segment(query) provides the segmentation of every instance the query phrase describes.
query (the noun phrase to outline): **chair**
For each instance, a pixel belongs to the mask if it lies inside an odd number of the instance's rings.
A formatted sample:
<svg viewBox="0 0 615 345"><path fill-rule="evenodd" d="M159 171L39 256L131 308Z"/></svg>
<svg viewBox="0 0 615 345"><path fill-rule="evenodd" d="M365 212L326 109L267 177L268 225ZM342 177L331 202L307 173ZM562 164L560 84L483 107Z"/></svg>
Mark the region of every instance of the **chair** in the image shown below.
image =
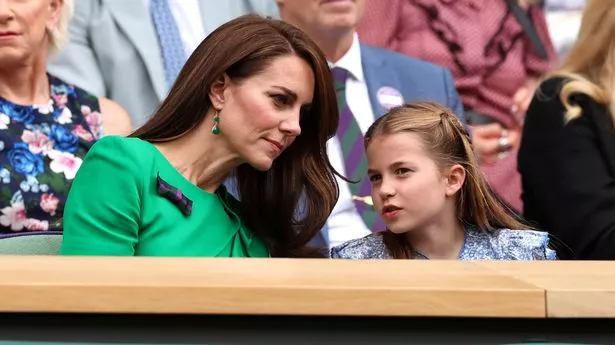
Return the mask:
<svg viewBox="0 0 615 345"><path fill-rule="evenodd" d="M49 232L23 233L0 236L0 255L58 255L62 241L62 232Z"/></svg>

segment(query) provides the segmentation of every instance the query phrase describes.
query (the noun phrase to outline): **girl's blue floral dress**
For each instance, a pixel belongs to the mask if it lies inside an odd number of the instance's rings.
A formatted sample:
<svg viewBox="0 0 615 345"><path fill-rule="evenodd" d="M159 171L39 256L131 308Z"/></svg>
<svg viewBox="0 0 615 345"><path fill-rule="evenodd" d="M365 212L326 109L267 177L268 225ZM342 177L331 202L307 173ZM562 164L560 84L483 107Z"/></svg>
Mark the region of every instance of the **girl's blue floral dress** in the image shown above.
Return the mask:
<svg viewBox="0 0 615 345"><path fill-rule="evenodd" d="M546 231L499 229L492 231L484 231L473 225L466 224L464 242L457 260L557 260L556 252L549 247L550 236ZM348 259L393 259L383 240L382 233L374 233L362 238L349 241L331 249L330 254L331 258ZM426 255L415 251L414 255L416 259L429 259Z"/></svg>
<svg viewBox="0 0 615 345"><path fill-rule="evenodd" d="M61 231L63 211L70 184L92 144L102 135L102 121L99 104L97 97L64 82L53 76L49 76L51 98L47 104L31 106L14 104L0 97L0 234L33 231Z"/></svg>

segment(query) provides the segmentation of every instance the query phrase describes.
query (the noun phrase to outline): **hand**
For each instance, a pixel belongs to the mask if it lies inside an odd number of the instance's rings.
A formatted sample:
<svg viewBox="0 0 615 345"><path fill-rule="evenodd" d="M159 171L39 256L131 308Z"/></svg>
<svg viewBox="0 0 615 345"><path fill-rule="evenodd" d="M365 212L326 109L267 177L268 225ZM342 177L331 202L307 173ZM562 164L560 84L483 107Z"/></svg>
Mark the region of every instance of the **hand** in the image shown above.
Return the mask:
<svg viewBox="0 0 615 345"><path fill-rule="evenodd" d="M531 78L526 81L525 85L519 88L516 92L513 97L513 109L510 110L517 116L521 119L527 111L535 93L538 83L536 79Z"/></svg>
<svg viewBox="0 0 615 345"><path fill-rule="evenodd" d="M471 126L472 134L473 147L478 156L481 163L493 164L509 151L513 149L519 145L521 132L520 128L510 129L505 129L498 123L493 123L485 125ZM501 139L506 138L509 144L505 147L501 147Z"/></svg>

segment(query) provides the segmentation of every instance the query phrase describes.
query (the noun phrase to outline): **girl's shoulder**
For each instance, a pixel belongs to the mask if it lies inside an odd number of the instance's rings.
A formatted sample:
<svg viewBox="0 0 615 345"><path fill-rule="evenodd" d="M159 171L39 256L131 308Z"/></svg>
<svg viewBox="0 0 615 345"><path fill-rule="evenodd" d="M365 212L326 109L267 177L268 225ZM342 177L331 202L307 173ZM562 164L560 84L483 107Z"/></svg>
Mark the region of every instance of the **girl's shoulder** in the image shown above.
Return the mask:
<svg viewBox="0 0 615 345"><path fill-rule="evenodd" d="M381 233L374 233L358 239L352 240L332 248L330 252L330 258L349 259L390 259L391 257L384 243L383 238Z"/></svg>
<svg viewBox="0 0 615 345"><path fill-rule="evenodd" d="M532 230L497 229L491 232L479 232L488 239L499 260L556 260L556 253L553 249L549 248L550 237L547 232Z"/></svg>

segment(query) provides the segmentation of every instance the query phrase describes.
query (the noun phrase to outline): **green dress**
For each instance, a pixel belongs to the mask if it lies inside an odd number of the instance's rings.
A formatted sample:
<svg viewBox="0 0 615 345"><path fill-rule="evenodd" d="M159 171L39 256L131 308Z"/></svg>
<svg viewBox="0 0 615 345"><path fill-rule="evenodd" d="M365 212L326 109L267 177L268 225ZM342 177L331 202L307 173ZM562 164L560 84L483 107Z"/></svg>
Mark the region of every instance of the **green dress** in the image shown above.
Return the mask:
<svg viewBox="0 0 615 345"><path fill-rule="evenodd" d="M60 254L65 255L150 256L242 257L269 257L267 248L261 240L244 225L238 212L238 202L222 186L213 194L199 188L179 173L154 145L140 139L109 136L98 141L87 154L77 174L69 193L64 215L64 236Z"/></svg>

